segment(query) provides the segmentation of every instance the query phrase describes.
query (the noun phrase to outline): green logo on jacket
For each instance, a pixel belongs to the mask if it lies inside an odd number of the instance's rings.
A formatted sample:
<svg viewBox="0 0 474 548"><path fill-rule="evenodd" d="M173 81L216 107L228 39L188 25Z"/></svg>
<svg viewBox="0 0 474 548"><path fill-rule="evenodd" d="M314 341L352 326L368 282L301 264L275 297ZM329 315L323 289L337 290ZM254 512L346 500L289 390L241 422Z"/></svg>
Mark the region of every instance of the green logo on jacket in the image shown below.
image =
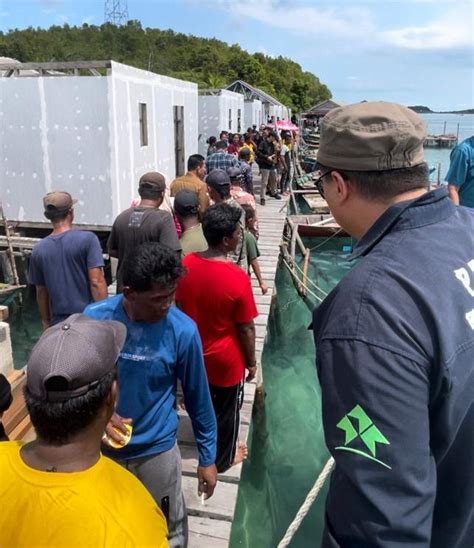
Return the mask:
<svg viewBox="0 0 474 548"><path fill-rule="evenodd" d="M344 445L335 447L335 450L348 451L362 456L376 462L389 469L392 469L387 464L376 458L377 444L381 444L390 445L390 443L381 432L374 424L370 418L360 405L356 405L351 411L341 419L337 425L338 428L344 431L345 435ZM350 446L351 442L358 438L360 439L368 450L368 452L363 451Z"/></svg>

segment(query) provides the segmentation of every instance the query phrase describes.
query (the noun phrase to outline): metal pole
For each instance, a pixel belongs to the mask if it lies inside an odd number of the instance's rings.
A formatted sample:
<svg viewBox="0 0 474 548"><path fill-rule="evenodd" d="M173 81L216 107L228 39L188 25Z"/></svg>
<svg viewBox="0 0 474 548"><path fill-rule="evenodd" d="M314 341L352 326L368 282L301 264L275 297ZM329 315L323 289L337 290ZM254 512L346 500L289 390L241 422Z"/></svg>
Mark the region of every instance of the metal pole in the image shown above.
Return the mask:
<svg viewBox="0 0 474 548"><path fill-rule="evenodd" d="M443 135L447 134L446 133L446 126L447 122L446 121L444 122Z"/></svg>

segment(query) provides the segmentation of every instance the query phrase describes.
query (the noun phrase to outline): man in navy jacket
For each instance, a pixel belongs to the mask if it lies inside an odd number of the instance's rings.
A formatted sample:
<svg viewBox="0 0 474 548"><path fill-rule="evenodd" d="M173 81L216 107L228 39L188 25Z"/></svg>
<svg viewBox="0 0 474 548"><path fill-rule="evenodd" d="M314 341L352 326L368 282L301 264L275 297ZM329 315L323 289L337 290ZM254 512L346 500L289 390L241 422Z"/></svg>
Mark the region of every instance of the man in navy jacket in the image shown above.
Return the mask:
<svg viewBox="0 0 474 548"><path fill-rule="evenodd" d="M327 499L323 547L349 547L472 548L474 541L474 220L474 211L453 205L445 189L428 190L428 173L423 154L424 122L418 115L400 105L379 102L351 105L332 110L323 120L318 163L322 175L318 184L337 222L358 241L353 256L360 260L314 313L313 324L317 355L317 370L322 389L323 417L326 443L336 462Z"/></svg>

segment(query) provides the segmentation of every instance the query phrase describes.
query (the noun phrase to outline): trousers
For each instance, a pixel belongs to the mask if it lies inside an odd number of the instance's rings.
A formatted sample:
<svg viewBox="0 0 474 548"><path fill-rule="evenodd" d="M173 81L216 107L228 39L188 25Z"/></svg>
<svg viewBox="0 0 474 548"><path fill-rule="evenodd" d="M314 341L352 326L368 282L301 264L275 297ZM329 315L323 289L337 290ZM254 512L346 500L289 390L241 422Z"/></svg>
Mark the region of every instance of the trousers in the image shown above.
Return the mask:
<svg viewBox="0 0 474 548"><path fill-rule="evenodd" d="M170 548L186 548L188 544L188 528L186 507L181 485L181 456L177 443L172 449L158 454L126 460L118 462L137 477L143 483L165 515L168 526L168 540Z"/></svg>

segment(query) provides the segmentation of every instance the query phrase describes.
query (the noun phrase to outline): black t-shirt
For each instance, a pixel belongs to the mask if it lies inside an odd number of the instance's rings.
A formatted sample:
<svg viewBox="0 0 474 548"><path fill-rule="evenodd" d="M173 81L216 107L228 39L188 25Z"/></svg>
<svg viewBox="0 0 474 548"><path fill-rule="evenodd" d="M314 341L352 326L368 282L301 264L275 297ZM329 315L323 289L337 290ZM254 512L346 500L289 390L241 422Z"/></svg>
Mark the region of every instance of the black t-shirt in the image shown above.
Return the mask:
<svg viewBox="0 0 474 548"><path fill-rule="evenodd" d="M152 208L134 207L124 211L115 219L108 241L108 250L117 250L119 263L117 276L119 283L121 280L120 271L122 262L130 252L142 243L151 241L160 243L167 246L175 251L180 252L181 248L173 218L170 213L156 208Z"/></svg>

